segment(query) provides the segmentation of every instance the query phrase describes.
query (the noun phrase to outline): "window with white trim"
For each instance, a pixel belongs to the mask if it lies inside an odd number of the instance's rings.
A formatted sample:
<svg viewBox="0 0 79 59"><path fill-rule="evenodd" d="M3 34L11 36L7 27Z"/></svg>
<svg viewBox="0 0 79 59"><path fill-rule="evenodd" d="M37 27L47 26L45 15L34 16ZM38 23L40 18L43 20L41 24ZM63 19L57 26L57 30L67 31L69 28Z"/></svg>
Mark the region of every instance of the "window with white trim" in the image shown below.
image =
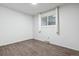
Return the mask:
<svg viewBox="0 0 79 59"><path fill-rule="evenodd" d="M41 17L41 26L47 26L52 25L56 25L56 17L52 15L48 16L45 16Z"/></svg>

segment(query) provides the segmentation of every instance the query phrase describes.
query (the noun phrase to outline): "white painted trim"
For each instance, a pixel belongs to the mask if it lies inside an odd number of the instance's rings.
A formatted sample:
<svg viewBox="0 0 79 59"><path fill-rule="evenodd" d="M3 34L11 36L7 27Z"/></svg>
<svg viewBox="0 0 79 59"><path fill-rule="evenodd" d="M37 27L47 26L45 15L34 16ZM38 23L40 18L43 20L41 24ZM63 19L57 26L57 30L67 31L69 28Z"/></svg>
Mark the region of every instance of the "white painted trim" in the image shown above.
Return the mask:
<svg viewBox="0 0 79 59"><path fill-rule="evenodd" d="M55 33L59 34L60 33L59 26L59 7L57 7L56 10L56 24L57 32Z"/></svg>
<svg viewBox="0 0 79 59"><path fill-rule="evenodd" d="M38 17L38 21L39 29L38 29L40 32L41 28L41 15L39 13Z"/></svg>
<svg viewBox="0 0 79 59"><path fill-rule="evenodd" d="M16 43L27 40L33 39L35 38L23 38L25 39L15 41L13 42L2 44L0 44L0 46L6 46L7 45Z"/></svg>

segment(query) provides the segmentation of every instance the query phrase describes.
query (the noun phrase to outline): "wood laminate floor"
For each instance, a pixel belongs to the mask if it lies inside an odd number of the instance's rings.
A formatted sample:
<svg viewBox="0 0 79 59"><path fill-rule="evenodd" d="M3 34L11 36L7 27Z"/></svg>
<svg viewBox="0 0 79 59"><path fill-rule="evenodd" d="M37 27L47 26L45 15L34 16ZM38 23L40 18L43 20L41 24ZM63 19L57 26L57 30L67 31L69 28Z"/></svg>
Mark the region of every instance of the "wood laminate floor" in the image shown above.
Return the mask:
<svg viewBox="0 0 79 59"><path fill-rule="evenodd" d="M79 56L79 52L77 51L76 51L69 49L58 46L50 44L36 40L32 39L30 40L28 40L16 43L4 46L0 47L0 56Z"/></svg>

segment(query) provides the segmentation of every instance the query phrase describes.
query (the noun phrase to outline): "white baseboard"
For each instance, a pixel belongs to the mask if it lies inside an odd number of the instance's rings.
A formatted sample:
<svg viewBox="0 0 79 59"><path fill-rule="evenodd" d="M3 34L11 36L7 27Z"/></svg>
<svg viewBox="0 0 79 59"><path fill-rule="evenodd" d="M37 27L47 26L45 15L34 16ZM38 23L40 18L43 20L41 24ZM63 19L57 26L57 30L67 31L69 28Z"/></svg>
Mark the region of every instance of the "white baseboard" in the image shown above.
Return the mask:
<svg viewBox="0 0 79 59"><path fill-rule="evenodd" d="M14 41L13 41L6 43L0 44L0 46L3 46L15 43L27 40L33 39L34 38L29 38L27 39L26 37L25 39Z"/></svg>
<svg viewBox="0 0 79 59"><path fill-rule="evenodd" d="M35 38L35 39L45 42L49 42L47 43L53 44L59 46L70 49L74 50L79 51L79 49L68 47L70 46L64 46L60 44L52 42L47 40L42 40L41 38L41 40L37 38Z"/></svg>

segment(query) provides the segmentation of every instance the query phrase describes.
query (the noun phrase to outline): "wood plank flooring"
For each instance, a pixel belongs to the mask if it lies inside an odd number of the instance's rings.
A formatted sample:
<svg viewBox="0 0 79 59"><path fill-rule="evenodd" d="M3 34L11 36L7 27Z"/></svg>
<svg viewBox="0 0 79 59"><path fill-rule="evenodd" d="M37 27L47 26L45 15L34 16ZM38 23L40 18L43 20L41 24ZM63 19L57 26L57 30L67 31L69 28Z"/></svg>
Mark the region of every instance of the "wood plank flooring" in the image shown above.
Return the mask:
<svg viewBox="0 0 79 59"><path fill-rule="evenodd" d="M77 51L65 48L51 44L50 44L40 41L32 39L30 40L28 40L16 43L4 46L0 47L0 56L79 56L79 51Z"/></svg>

